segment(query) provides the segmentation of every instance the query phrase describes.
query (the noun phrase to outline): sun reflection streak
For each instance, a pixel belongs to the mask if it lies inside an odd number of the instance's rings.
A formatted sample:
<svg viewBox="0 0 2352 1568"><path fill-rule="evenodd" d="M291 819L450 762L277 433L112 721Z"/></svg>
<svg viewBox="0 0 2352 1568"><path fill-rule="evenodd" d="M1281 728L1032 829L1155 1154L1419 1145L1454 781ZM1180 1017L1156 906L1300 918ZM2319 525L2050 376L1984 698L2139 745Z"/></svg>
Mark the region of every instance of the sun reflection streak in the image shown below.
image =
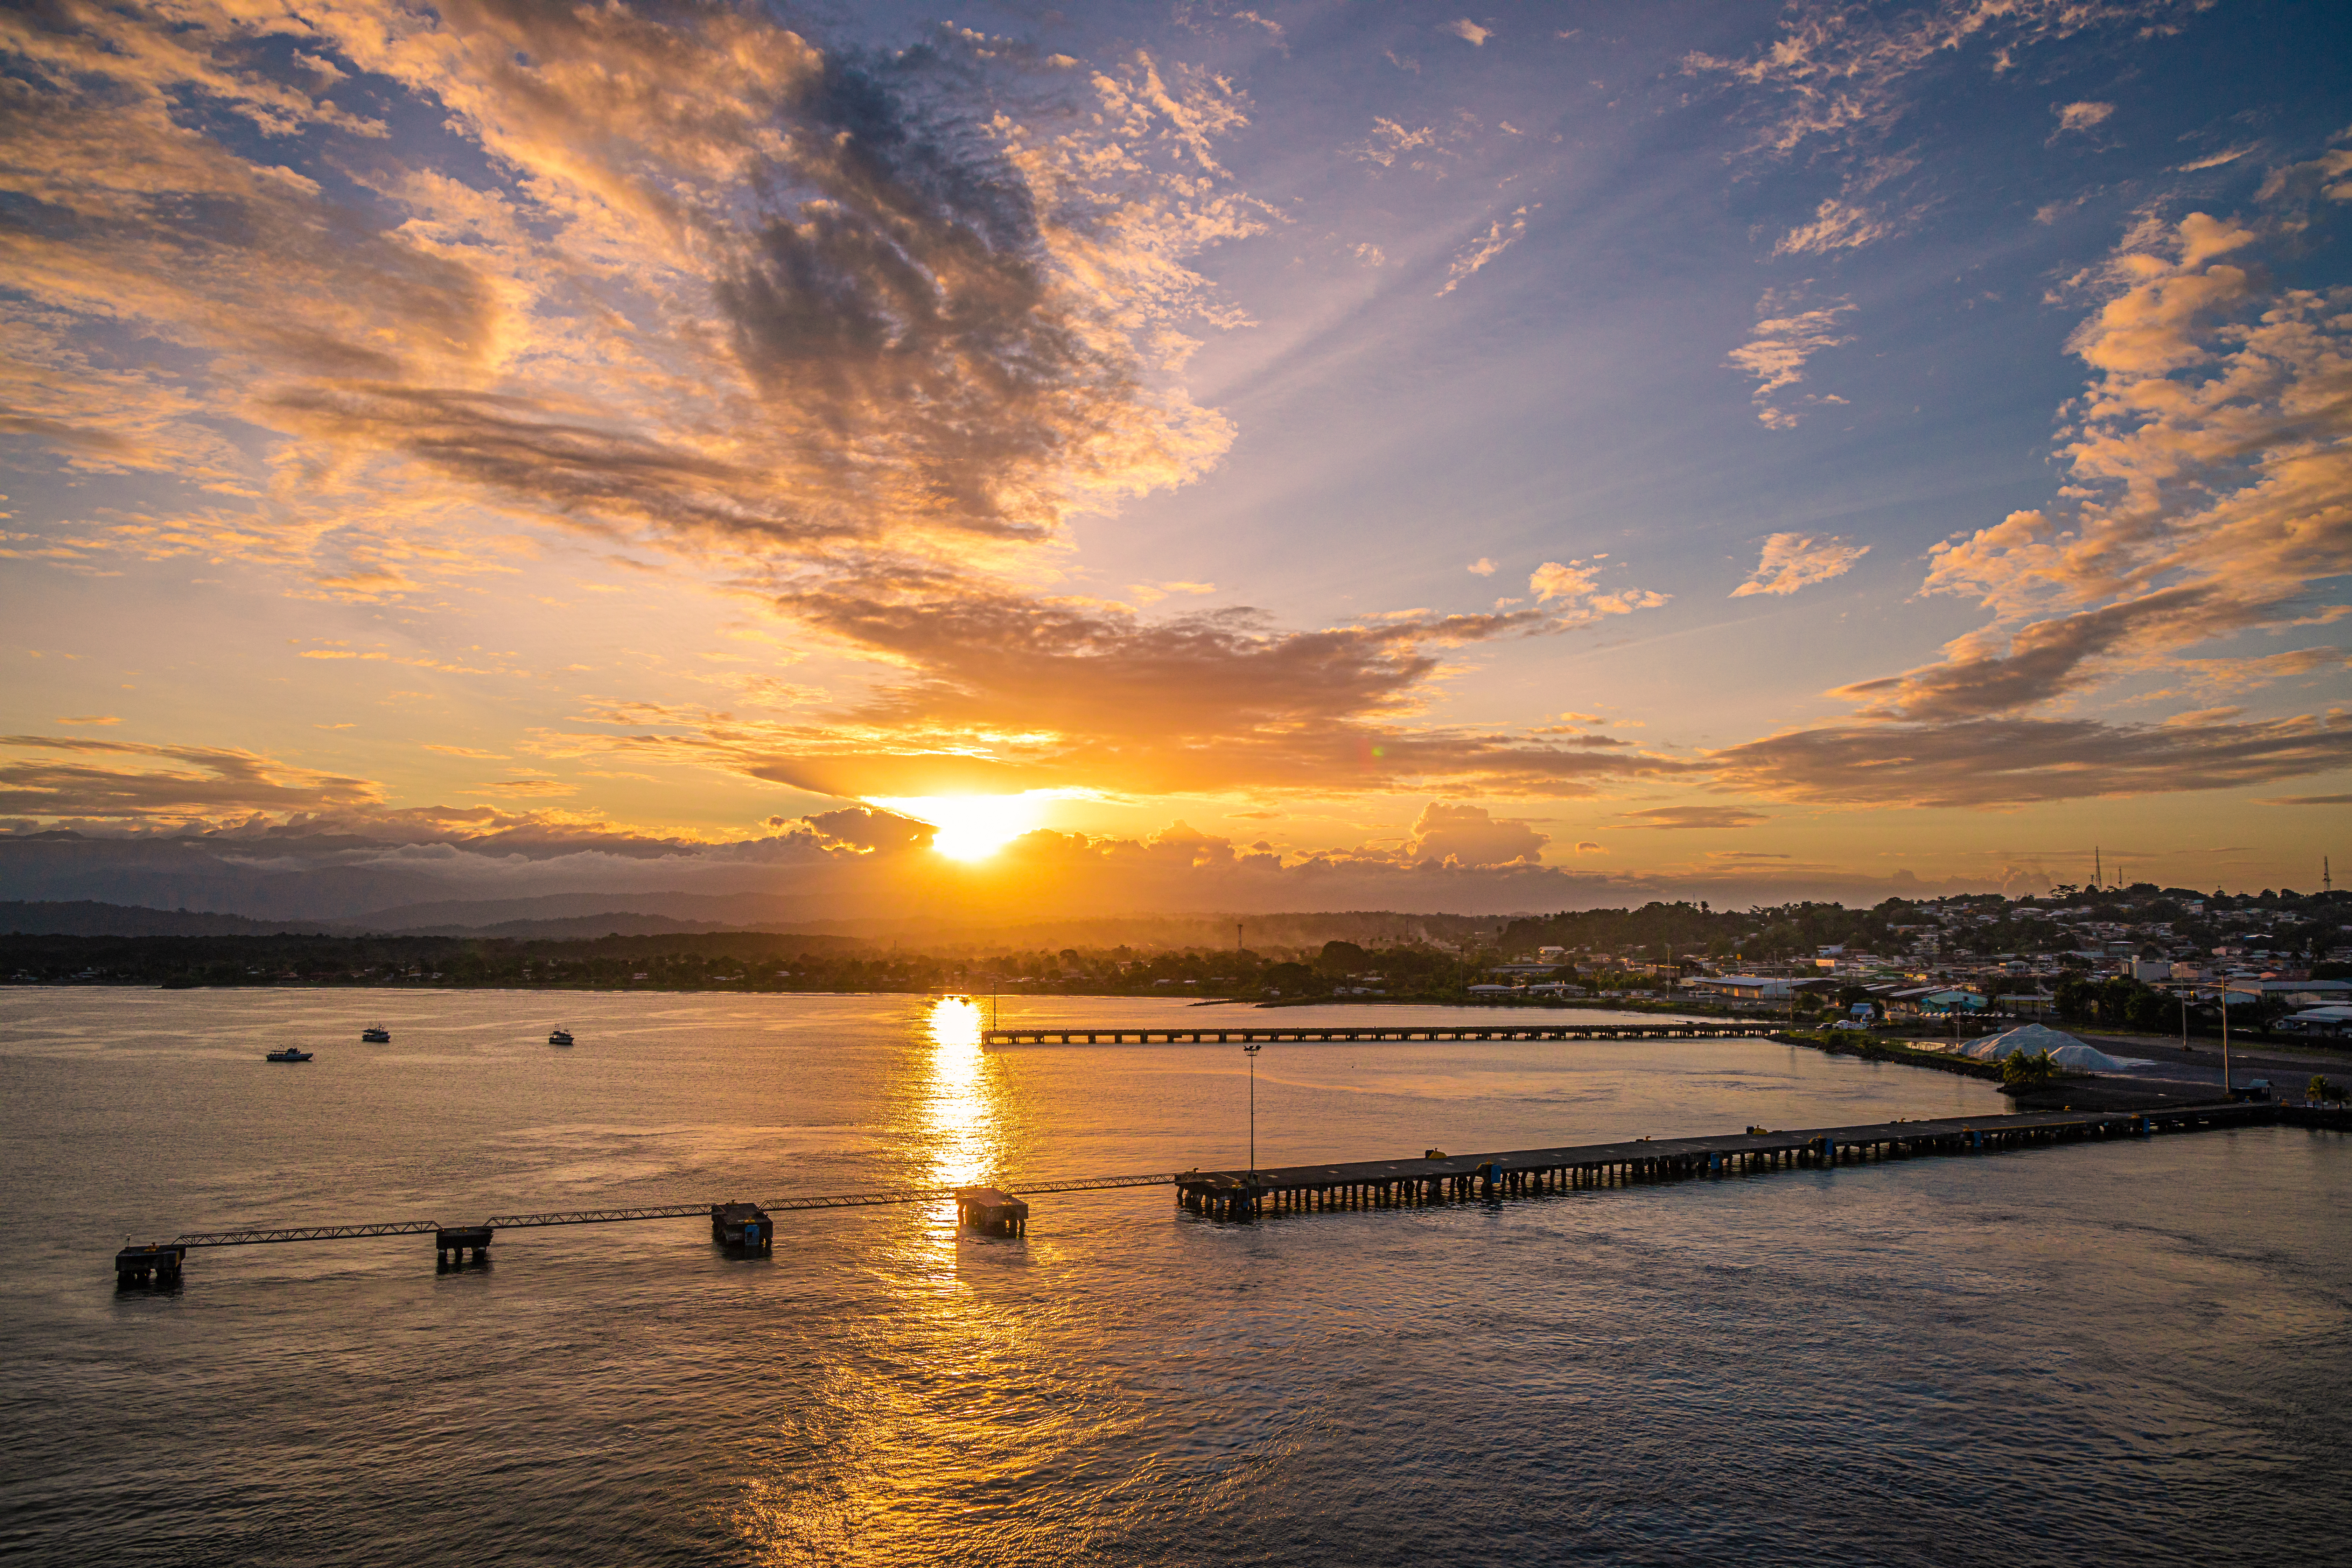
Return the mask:
<svg viewBox="0 0 2352 1568"><path fill-rule="evenodd" d="M930 1151L933 1182L945 1187L976 1184L995 1172L1001 1152L996 1103L986 1076L986 1060L982 1047L982 1016L981 1007L968 998L948 997L935 1003L929 1020L932 1044L922 1119Z"/></svg>

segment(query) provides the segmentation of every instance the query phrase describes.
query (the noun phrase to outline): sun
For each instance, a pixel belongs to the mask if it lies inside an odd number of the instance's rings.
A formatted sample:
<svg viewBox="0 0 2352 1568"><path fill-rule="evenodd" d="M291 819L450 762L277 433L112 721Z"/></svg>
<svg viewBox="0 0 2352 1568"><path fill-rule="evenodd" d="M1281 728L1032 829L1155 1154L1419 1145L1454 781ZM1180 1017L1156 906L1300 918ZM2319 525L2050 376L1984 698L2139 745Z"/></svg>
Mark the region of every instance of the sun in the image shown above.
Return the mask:
<svg viewBox="0 0 2352 1568"><path fill-rule="evenodd" d="M992 855L1013 839L1038 826L1043 800L1052 791L997 795L946 795L925 797L868 797L867 803L930 825L937 830L931 847L942 855L963 860L978 860Z"/></svg>

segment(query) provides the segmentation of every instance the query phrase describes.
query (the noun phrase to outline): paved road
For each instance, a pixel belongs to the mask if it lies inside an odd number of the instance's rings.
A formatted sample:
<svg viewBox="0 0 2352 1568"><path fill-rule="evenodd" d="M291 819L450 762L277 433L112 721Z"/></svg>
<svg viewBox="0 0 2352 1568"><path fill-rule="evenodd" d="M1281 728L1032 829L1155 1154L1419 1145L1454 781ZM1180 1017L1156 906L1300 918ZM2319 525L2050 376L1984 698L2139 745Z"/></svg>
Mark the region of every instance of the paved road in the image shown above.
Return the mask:
<svg viewBox="0 0 2352 1568"><path fill-rule="evenodd" d="M2114 1056L2151 1059L2152 1066L2131 1069L2131 1076L2215 1084L2221 1080L2221 1053L2219 1040L2198 1040L2193 1049L2184 1051L2177 1041L2160 1037L2109 1035L2075 1031L2085 1042ZM2352 1063L2344 1053L2264 1044L2249 1047L2233 1043L2230 1052L2231 1079L2238 1084L2255 1079L2268 1079L2275 1090L2300 1092L2314 1074L2328 1076L2340 1081L2352 1077Z"/></svg>
<svg viewBox="0 0 2352 1568"><path fill-rule="evenodd" d="M2198 1039L2193 1049L2184 1051L2177 1037L2109 1034L2074 1029L2063 1030L2115 1058L2146 1060L2148 1065L2102 1075L2218 1087L2223 1079L2219 1039ZM2231 1081L2238 1086L2257 1079L2268 1079L2275 1092L2300 1095L2312 1075L2325 1075L2340 1083L2352 1079L2352 1056L2341 1051L2266 1045L2249 1047L2232 1044L2230 1054ZM1940 1043L1926 1038L1922 1044Z"/></svg>

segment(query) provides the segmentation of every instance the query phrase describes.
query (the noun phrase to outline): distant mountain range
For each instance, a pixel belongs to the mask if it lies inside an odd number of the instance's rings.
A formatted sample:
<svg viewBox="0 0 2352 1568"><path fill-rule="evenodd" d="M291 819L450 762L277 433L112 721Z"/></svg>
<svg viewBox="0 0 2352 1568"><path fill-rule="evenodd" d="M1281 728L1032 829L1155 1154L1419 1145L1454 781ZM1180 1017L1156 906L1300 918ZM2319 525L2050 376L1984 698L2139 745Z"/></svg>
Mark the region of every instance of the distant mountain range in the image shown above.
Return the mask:
<svg viewBox="0 0 2352 1568"><path fill-rule="evenodd" d="M0 901L0 934L94 936L194 936L300 934L363 935L367 928L339 921L270 921L215 912L152 909L90 901Z"/></svg>
<svg viewBox="0 0 2352 1568"><path fill-rule="evenodd" d="M1376 945L1432 940L1451 944L1494 936L1505 922L1499 919L1370 910L1232 916L1181 914L981 923L947 918L800 921L761 917L761 906L784 901L759 894L713 895L669 892L650 894L567 894L526 898L404 904L347 919L269 918L84 900L0 900L0 934L107 937L279 935L417 936L553 941L591 940L601 937L746 932L828 938L857 945L923 947L938 951L1133 947L1147 949L1318 946L1333 939Z"/></svg>
<svg viewBox="0 0 2352 1568"><path fill-rule="evenodd" d="M664 890L635 892L579 892L509 898L412 902L369 910L350 918L363 931L440 934L450 928L471 932L499 927L493 934L520 936L604 934L602 931L521 931L504 927L612 918L670 922L646 925L624 934L754 929L786 932L821 928L792 920L801 910L797 901L758 893L706 893Z"/></svg>
<svg viewBox="0 0 2352 1568"><path fill-rule="evenodd" d="M798 934L777 922L758 925L681 918L631 910L515 919L509 905L556 902L575 904L591 900L567 896L557 900L487 900L478 904L447 903L417 906L356 920L267 920L218 912L153 909L89 901L0 901L0 934L89 936L356 935L425 935L539 940L588 939L607 935L651 935L731 931L759 929Z"/></svg>

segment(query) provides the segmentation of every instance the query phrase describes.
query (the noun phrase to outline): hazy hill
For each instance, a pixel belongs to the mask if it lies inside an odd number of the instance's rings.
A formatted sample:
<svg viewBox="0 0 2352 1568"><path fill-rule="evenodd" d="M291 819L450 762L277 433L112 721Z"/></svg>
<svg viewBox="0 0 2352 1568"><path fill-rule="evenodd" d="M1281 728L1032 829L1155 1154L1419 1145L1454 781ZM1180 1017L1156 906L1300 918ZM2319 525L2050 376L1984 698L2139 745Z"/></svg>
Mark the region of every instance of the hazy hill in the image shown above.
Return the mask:
<svg viewBox="0 0 2352 1568"><path fill-rule="evenodd" d="M448 929L473 931L519 923L568 921L594 917L625 916L642 921L665 920L674 924L639 928L646 931L751 929L782 931L796 929L795 918L804 912L801 900L763 894L709 894L676 890L627 892L576 892L514 898L434 900L369 909L354 920L367 930L416 931Z"/></svg>
<svg viewBox="0 0 2352 1568"><path fill-rule="evenodd" d="M353 935L367 929L355 922L310 920L259 920L233 914L124 906L88 900L57 901L0 900L0 933L86 936L185 936L302 934Z"/></svg>

